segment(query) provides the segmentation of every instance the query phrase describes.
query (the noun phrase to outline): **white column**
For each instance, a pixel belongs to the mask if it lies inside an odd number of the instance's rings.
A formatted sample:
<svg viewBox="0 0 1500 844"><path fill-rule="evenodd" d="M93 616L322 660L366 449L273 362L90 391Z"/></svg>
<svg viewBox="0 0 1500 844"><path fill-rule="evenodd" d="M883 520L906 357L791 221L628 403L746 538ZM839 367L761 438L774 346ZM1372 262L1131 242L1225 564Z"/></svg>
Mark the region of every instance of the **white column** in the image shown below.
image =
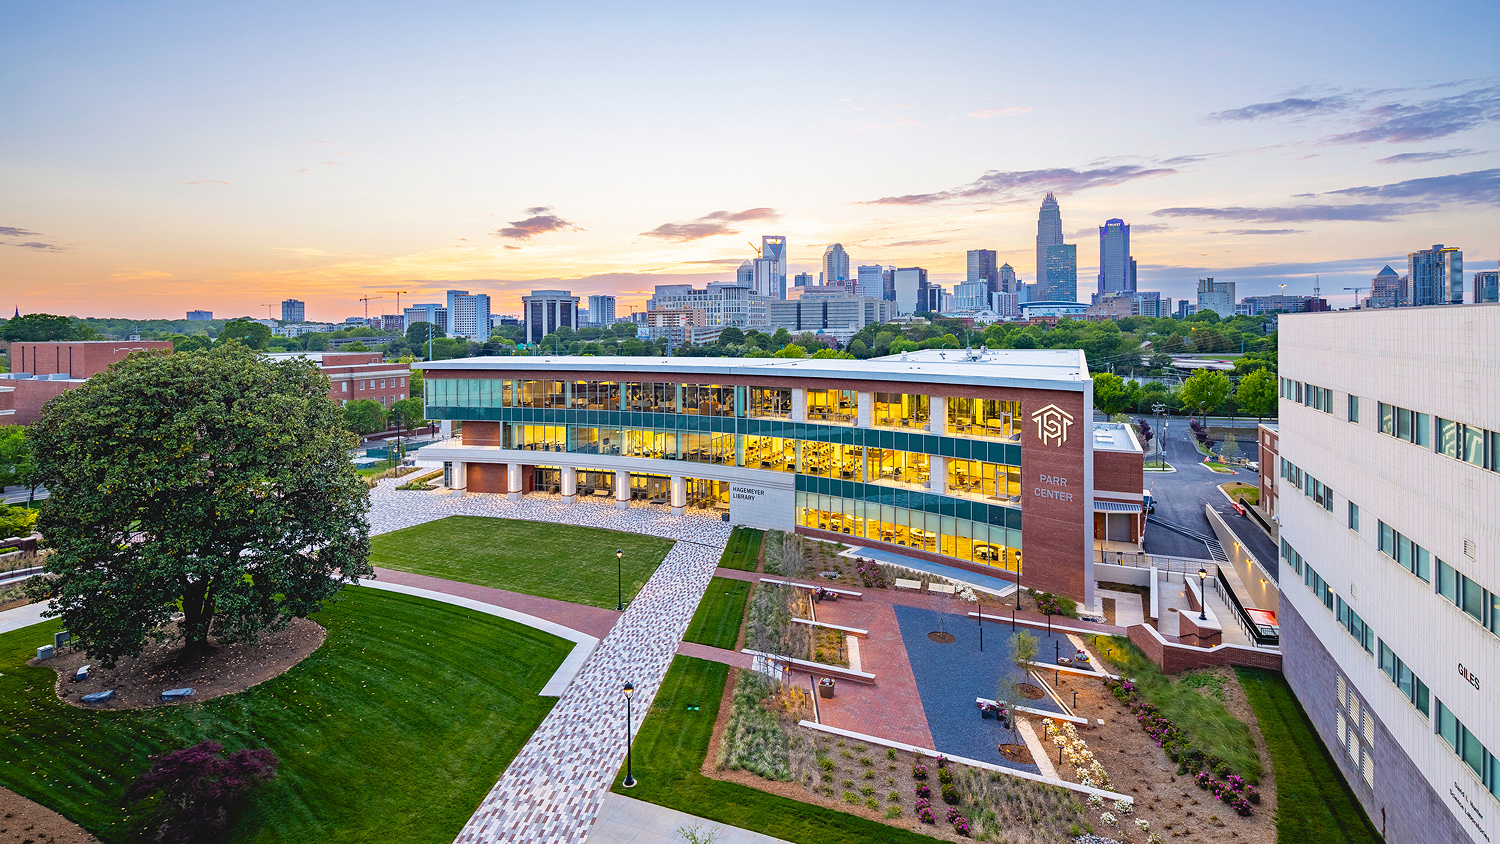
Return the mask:
<svg viewBox="0 0 1500 844"><path fill-rule="evenodd" d="M466 463L461 461L454 461L452 467L452 484L451 489L460 491L466 489Z"/></svg>
<svg viewBox="0 0 1500 844"><path fill-rule="evenodd" d="M446 439L451 438L452 434L452 420L441 420L439 424L439 430L441 438Z"/></svg>
<svg viewBox="0 0 1500 844"><path fill-rule="evenodd" d="M574 503L576 500L577 484L577 472L576 467L565 467L560 468L561 478L561 488L562 500L567 503Z"/></svg>
<svg viewBox="0 0 1500 844"><path fill-rule="evenodd" d="M516 463L507 464L507 496L509 500L516 501L521 499L522 495L521 491L522 487L522 464Z"/></svg>
<svg viewBox="0 0 1500 844"><path fill-rule="evenodd" d="M686 507L686 489L685 476L675 475L670 477L670 500L672 515L684 515Z"/></svg>
<svg viewBox="0 0 1500 844"><path fill-rule="evenodd" d="M625 509L629 507L631 490L630 485L630 477L628 471L615 471L615 491L616 507L620 509Z"/></svg>
<svg viewBox="0 0 1500 844"><path fill-rule="evenodd" d="M873 427L873 393L869 392L857 392L857 399L858 405L857 426L866 428Z"/></svg>
<svg viewBox="0 0 1500 844"><path fill-rule="evenodd" d="M930 396L929 401L929 411L930 421L929 432L935 434L945 434L947 427L947 397Z"/></svg>
<svg viewBox="0 0 1500 844"><path fill-rule="evenodd" d="M791 414L791 420L795 422L806 422L806 393L804 388L793 388L791 398L792 403Z"/></svg>
<svg viewBox="0 0 1500 844"><path fill-rule="evenodd" d="M928 485L929 490L936 494L946 494L946 458L938 455L929 455L929 461L930 477Z"/></svg>

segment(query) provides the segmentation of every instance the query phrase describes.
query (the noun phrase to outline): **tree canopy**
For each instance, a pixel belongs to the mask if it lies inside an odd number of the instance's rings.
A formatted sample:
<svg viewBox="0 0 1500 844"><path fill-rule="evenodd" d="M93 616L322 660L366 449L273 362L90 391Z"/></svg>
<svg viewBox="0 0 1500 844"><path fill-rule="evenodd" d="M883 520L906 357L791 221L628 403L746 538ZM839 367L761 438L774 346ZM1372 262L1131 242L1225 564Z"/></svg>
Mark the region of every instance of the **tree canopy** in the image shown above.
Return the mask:
<svg viewBox="0 0 1500 844"><path fill-rule="evenodd" d="M344 425L352 432L364 436L385 430L388 419L386 408L380 403L369 399L350 400L342 409Z"/></svg>
<svg viewBox="0 0 1500 844"><path fill-rule="evenodd" d="M76 322L71 317L39 313L34 313L12 318L0 326L0 340L8 342L28 342L73 341L104 339L102 335L85 324Z"/></svg>
<svg viewBox="0 0 1500 844"><path fill-rule="evenodd" d="M1224 372L1206 369L1198 369L1183 383L1180 393L1183 406L1197 411L1201 415L1207 415L1222 406L1230 394L1231 385L1228 377Z"/></svg>
<svg viewBox="0 0 1500 844"><path fill-rule="evenodd" d="M1242 411L1260 418L1275 415L1278 401L1277 377L1265 369L1258 369L1242 377L1235 394L1237 403Z"/></svg>
<svg viewBox="0 0 1500 844"><path fill-rule="evenodd" d="M258 350L264 350L269 343L272 333L270 328L261 323L252 321L248 319L235 319L225 324L216 341L216 345L222 345L232 340L238 341L248 348Z"/></svg>
<svg viewBox="0 0 1500 844"><path fill-rule="evenodd" d="M165 355L136 354L45 404L40 421L29 428L38 480L50 489L37 526L54 552L47 559L49 614L59 615L91 657L108 665L141 652L148 636L161 629L178 608L186 615L179 628L190 649L206 648L211 635L221 642L248 640L314 612L346 583L373 572L368 562L367 489L354 472L347 453L357 442L342 426L339 406L328 398L328 382L311 360L270 361L235 342L203 352Z"/></svg>

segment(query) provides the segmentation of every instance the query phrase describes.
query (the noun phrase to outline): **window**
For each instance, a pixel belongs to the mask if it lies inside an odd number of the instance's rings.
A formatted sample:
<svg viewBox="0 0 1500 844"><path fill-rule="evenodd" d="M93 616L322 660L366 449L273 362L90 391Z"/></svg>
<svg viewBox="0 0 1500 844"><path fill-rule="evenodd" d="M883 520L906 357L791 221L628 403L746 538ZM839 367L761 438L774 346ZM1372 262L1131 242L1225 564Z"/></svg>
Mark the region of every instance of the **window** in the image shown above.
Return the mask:
<svg viewBox="0 0 1500 844"><path fill-rule="evenodd" d="M1335 595L1336 607L1336 617L1339 622L1354 639L1368 652L1373 653L1374 647L1374 633L1341 597Z"/></svg>
<svg viewBox="0 0 1500 844"><path fill-rule="evenodd" d="M1357 533L1359 530L1359 507L1351 500L1348 504L1348 527Z"/></svg>
<svg viewBox="0 0 1500 844"><path fill-rule="evenodd" d="M774 418L791 419L792 393L790 389L753 388L748 389L748 416L754 418Z"/></svg>
<svg viewBox="0 0 1500 844"><path fill-rule="evenodd" d="M1428 551L1384 523L1379 521L1377 545L1379 550L1425 581L1431 581L1430 562L1431 557Z"/></svg>
<svg viewBox="0 0 1500 844"><path fill-rule="evenodd" d="M1359 423L1359 397L1350 393L1347 397L1348 405L1348 421L1354 423Z"/></svg>
<svg viewBox="0 0 1500 844"><path fill-rule="evenodd" d="M387 379L380 379L380 389L385 390L387 387Z"/></svg>
<svg viewBox="0 0 1500 844"><path fill-rule="evenodd" d="M1378 646L1378 657L1380 668L1418 710L1425 716L1429 715L1429 690L1421 680L1415 676L1399 657L1381 640Z"/></svg>
<svg viewBox="0 0 1500 844"><path fill-rule="evenodd" d="M1435 731L1474 772L1489 791L1500 799L1500 763L1442 702L1438 699L1436 707Z"/></svg>
<svg viewBox="0 0 1500 844"><path fill-rule="evenodd" d="M1019 402L998 400L949 397L947 401L947 433L968 436L985 436L1016 441L1020 440L1021 410Z"/></svg>
<svg viewBox="0 0 1500 844"><path fill-rule="evenodd" d="M877 427L900 427L925 429L929 420L929 397L925 395L897 393L873 393L873 403L872 424Z"/></svg>
<svg viewBox="0 0 1500 844"><path fill-rule="evenodd" d="M1281 541L1281 557L1286 560L1291 568L1300 576L1303 572L1304 562L1300 554L1284 539Z"/></svg>
<svg viewBox="0 0 1500 844"><path fill-rule="evenodd" d="M1414 444L1425 447L1429 445L1429 415L1382 403L1378 403L1379 419L1379 428L1382 433L1405 440ZM1357 414L1357 408L1351 407L1351 412Z"/></svg>
<svg viewBox="0 0 1500 844"><path fill-rule="evenodd" d="M1333 594L1326 583L1311 565L1304 565L1304 583L1324 604L1330 610L1334 609L1335 600Z"/></svg>
<svg viewBox="0 0 1500 844"><path fill-rule="evenodd" d="M852 390L822 389L807 389L805 393L807 420L843 424L854 424L858 417L858 393Z"/></svg>
<svg viewBox="0 0 1500 844"><path fill-rule="evenodd" d="M349 384L348 380L341 382L341 388L342 386L341 392L348 392Z"/></svg>

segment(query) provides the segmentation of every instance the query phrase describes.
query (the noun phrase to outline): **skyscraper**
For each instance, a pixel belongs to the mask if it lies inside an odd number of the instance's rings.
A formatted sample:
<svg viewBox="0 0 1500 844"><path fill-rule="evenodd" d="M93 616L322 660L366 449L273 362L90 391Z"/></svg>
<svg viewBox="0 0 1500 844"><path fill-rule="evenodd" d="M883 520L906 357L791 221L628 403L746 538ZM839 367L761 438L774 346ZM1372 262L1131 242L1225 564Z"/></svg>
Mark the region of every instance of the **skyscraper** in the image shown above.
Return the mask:
<svg viewBox="0 0 1500 844"><path fill-rule="evenodd" d="M1039 284L1040 301L1077 302L1077 275L1076 244L1057 243L1046 247L1044 264L1047 280L1044 284Z"/></svg>
<svg viewBox="0 0 1500 844"><path fill-rule="evenodd" d="M489 340L491 311L489 295L485 294L471 294L467 291L447 290L446 307L448 324L446 330L450 337L463 337L479 342Z"/></svg>
<svg viewBox="0 0 1500 844"><path fill-rule="evenodd" d="M840 243L834 243L826 248L822 261L823 285L830 285L836 282L850 279L850 263L848 254Z"/></svg>
<svg viewBox="0 0 1500 844"><path fill-rule="evenodd" d="M996 264L997 256L995 251L982 249L967 251L967 270L966 283L983 282L992 283L989 289L993 292L998 289L992 284L999 281L999 274Z"/></svg>
<svg viewBox="0 0 1500 844"><path fill-rule="evenodd" d="M539 290L522 297L525 332L525 343L538 343L547 335L553 333L561 326L577 330L576 312L580 298L564 290Z"/></svg>
<svg viewBox="0 0 1500 844"><path fill-rule="evenodd" d="M1402 278L1387 264L1383 269L1372 278L1370 287L1369 306L1373 308L1392 307L1398 306L1401 300Z"/></svg>
<svg viewBox="0 0 1500 844"><path fill-rule="evenodd" d="M1130 227L1120 219L1110 219L1099 230L1100 255L1097 293L1108 294L1135 290L1132 268L1133 261L1130 256Z"/></svg>
<svg viewBox="0 0 1500 844"><path fill-rule="evenodd" d="M1475 272L1472 279L1474 290L1473 303L1495 303L1500 302L1500 272L1492 271Z"/></svg>
<svg viewBox="0 0 1500 844"><path fill-rule="evenodd" d="M1048 273L1047 247L1063 243L1062 226L1059 206L1053 194L1048 192L1041 205L1038 221L1038 232L1036 240L1036 282L1044 291L1048 289ZM1051 298L1044 294L1044 300Z"/></svg>
<svg viewBox="0 0 1500 844"><path fill-rule="evenodd" d="M1005 263L999 268L998 272L999 292L1010 293L1014 293L1019 292L1019 283L1014 270L1009 263Z"/></svg>
<svg viewBox="0 0 1500 844"><path fill-rule="evenodd" d="M858 295L871 296L877 298L884 298L883 269L882 265L862 265L857 268L857 291Z"/></svg>
<svg viewBox="0 0 1500 844"><path fill-rule="evenodd" d="M753 263L753 278L752 289L756 294L772 298L783 298L779 294L780 286L785 282L778 280L777 266L775 260L769 257L759 257Z"/></svg>
<svg viewBox="0 0 1500 844"><path fill-rule="evenodd" d="M924 306L930 303L923 301L928 284L926 269L918 267L896 269L893 276L895 301L899 315L909 315L928 308Z"/></svg>
<svg viewBox="0 0 1500 844"><path fill-rule="evenodd" d="M748 287L754 287L754 267L750 259L745 259L738 268L736 272L736 282L739 286Z"/></svg>
<svg viewBox="0 0 1500 844"><path fill-rule="evenodd" d="M604 327L612 325L615 321L616 301L615 296L601 295L590 295L589 300L589 312L591 325Z"/></svg>
<svg viewBox="0 0 1500 844"><path fill-rule="evenodd" d="M294 299L288 299L281 302L281 322L300 323L305 322L305 302Z"/></svg>
<svg viewBox="0 0 1500 844"><path fill-rule="evenodd" d="M787 245L785 236L763 236L761 258L773 261L773 286L769 294L775 298L786 299L787 281Z"/></svg>
<svg viewBox="0 0 1500 844"><path fill-rule="evenodd" d="M1418 306L1462 303L1464 298L1462 260L1462 251L1455 247L1445 247L1441 244L1435 244L1431 249L1408 253L1408 281L1411 301L1403 303Z"/></svg>
<svg viewBox="0 0 1500 844"><path fill-rule="evenodd" d="M1216 282L1212 277L1198 280L1196 312L1200 313L1207 310L1211 310L1221 317L1226 318L1235 316L1235 282Z"/></svg>

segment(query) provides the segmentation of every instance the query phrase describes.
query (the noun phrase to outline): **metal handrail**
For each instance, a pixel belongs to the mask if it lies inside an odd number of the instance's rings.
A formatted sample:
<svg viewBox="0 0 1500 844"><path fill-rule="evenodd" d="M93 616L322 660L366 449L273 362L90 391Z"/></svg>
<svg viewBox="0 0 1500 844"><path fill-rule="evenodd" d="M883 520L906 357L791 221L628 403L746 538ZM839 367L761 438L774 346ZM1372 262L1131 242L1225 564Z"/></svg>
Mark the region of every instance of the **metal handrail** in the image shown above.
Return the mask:
<svg viewBox="0 0 1500 844"><path fill-rule="evenodd" d="M1144 552L1107 551L1096 549L1094 562L1103 564L1118 565L1140 568L1157 568L1168 572L1194 573L1200 569L1216 564L1214 560L1166 555L1149 554Z"/></svg>
<svg viewBox="0 0 1500 844"><path fill-rule="evenodd" d="M1221 567L1216 565L1215 570L1217 580L1221 590L1221 594L1228 599L1229 604L1237 620L1248 635L1257 646L1274 647L1279 647L1279 634L1273 635L1268 635L1261 633L1258 627L1247 613L1224 574Z"/></svg>

